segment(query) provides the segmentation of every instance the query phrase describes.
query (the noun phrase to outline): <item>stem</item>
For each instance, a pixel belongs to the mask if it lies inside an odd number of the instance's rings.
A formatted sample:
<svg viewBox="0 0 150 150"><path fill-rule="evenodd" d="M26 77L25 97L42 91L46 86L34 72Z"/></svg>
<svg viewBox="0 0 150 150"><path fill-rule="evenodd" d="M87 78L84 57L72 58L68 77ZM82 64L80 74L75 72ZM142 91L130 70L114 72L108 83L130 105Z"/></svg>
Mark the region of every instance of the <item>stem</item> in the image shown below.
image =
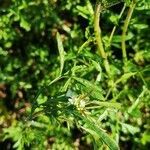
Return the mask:
<svg viewBox="0 0 150 150"><path fill-rule="evenodd" d="M109 77L110 75L110 70L109 63L107 59L107 55L104 50L103 43L102 44L101 30L99 26L100 18L100 13L102 9L101 4L97 2L95 10L94 23L94 29L96 41L98 49L98 51L100 55L104 60L104 66L106 71L108 75Z"/></svg>
<svg viewBox="0 0 150 150"><path fill-rule="evenodd" d="M109 40L109 46L111 42L114 34L117 27L117 25L115 25L112 30ZM118 19L120 19L122 16L125 10L126 6L126 5L125 3L119 15Z"/></svg>
<svg viewBox="0 0 150 150"><path fill-rule="evenodd" d="M94 39L90 38L88 40L83 43L83 44L79 49L78 53L80 53L84 48L90 44L93 40Z"/></svg>
<svg viewBox="0 0 150 150"><path fill-rule="evenodd" d="M127 61L126 43L125 45L126 38L126 34L128 27L130 21L134 10L136 4L135 0L133 0L131 3L130 7L128 11L127 16L124 23L122 35L122 43L121 44L122 48L122 52L124 63L125 65Z"/></svg>

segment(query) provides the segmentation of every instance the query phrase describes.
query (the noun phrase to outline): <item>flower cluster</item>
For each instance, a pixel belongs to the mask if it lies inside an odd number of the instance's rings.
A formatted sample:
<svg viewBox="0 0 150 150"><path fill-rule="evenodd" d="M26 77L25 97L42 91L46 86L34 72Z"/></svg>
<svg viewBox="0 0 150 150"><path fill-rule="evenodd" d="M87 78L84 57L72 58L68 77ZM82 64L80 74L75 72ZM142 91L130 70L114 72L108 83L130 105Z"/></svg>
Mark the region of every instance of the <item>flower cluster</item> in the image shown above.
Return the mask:
<svg viewBox="0 0 150 150"><path fill-rule="evenodd" d="M80 95L78 96L74 96L68 99L69 103L69 104L74 105L75 105L78 110L84 110L86 103L87 97L86 99L84 95Z"/></svg>

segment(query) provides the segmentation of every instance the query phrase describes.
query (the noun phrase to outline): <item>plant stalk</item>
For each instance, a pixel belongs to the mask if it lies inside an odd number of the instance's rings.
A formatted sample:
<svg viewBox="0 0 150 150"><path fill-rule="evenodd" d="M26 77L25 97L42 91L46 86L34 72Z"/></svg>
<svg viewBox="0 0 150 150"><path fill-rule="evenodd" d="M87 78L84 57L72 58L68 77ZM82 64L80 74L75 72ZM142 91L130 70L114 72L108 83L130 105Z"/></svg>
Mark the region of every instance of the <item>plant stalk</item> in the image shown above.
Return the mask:
<svg viewBox="0 0 150 150"><path fill-rule="evenodd" d="M95 10L94 23L94 29L96 41L97 45L98 51L101 57L103 58L104 64L105 69L109 77L110 75L110 68L109 63L107 58L107 54L106 54L103 46L101 34L101 30L99 25L100 19L100 13L102 9L101 4L98 2L97 2Z"/></svg>
<svg viewBox="0 0 150 150"><path fill-rule="evenodd" d="M126 40L126 33L128 29L129 23L131 19L136 3L135 0L133 0L131 3L130 7L128 11L127 16L124 23L122 35L122 40L121 45L122 49L122 53L124 64L126 64L127 60L126 44L125 42Z"/></svg>
<svg viewBox="0 0 150 150"><path fill-rule="evenodd" d="M117 26L116 24L113 28L109 38L109 46L111 43L112 39L117 27ZM125 3L119 15L118 22L119 20L122 16L125 10L126 6L126 5Z"/></svg>

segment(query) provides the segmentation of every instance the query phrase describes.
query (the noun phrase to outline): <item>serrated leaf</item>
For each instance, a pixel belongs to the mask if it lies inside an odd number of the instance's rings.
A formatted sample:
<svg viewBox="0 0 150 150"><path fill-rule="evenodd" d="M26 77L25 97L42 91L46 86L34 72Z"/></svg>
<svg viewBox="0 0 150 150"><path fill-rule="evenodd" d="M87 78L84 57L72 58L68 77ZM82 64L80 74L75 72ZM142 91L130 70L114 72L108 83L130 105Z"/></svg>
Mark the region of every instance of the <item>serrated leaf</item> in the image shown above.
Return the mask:
<svg viewBox="0 0 150 150"><path fill-rule="evenodd" d="M85 87L85 90L89 93L90 91L90 94L93 98L101 100L104 100L102 88L101 90L101 87L99 87L96 85L95 85L87 80L81 78L73 77L73 79L74 79Z"/></svg>
<svg viewBox="0 0 150 150"><path fill-rule="evenodd" d="M93 135L93 137L97 137L96 138L96 140L101 140L112 150L119 150L119 148L115 141L106 133L93 122L88 119L84 118L85 123L86 123L88 131L87 129L86 131ZM97 139L98 138L99 136L99 139Z"/></svg>
<svg viewBox="0 0 150 150"><path fill-rule="evenodd" d="M125 73L125 74L121 76L122 77L118 79L115 83L116 84L118 84L120 82L124 82L125 81L136 74L136 72L133 72L129 73Z"/></svg>
<svg viewBox="0 0 150 150"><path fill-rule="evenodd" d="M62 89L62 91L67 91L68 88L71 82L71 78L69 78L64 85Z"/></svg>
<svg viewBox="0 0 150 150"><path fill-rule="evenodd" d="M60 74L58 75L61 75L63 70L65 58L65 54L64 49L61 38L60 34L57 32L57 43L60 57Z"/></svg>

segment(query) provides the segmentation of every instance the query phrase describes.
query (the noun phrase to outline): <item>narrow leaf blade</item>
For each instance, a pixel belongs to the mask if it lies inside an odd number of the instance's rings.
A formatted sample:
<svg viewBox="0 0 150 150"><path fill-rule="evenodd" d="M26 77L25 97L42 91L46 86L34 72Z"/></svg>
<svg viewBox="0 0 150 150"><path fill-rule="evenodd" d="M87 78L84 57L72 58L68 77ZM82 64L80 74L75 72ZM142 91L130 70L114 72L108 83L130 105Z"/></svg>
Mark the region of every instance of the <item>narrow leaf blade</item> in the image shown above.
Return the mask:
<svg viewBox="0 0 150 150"><path fill-rule="evenodd" d="M64 67L65 57L64 47L63 46L60 34L57 32L57 43L60 57L60 75L61 75Z"/></svg>

